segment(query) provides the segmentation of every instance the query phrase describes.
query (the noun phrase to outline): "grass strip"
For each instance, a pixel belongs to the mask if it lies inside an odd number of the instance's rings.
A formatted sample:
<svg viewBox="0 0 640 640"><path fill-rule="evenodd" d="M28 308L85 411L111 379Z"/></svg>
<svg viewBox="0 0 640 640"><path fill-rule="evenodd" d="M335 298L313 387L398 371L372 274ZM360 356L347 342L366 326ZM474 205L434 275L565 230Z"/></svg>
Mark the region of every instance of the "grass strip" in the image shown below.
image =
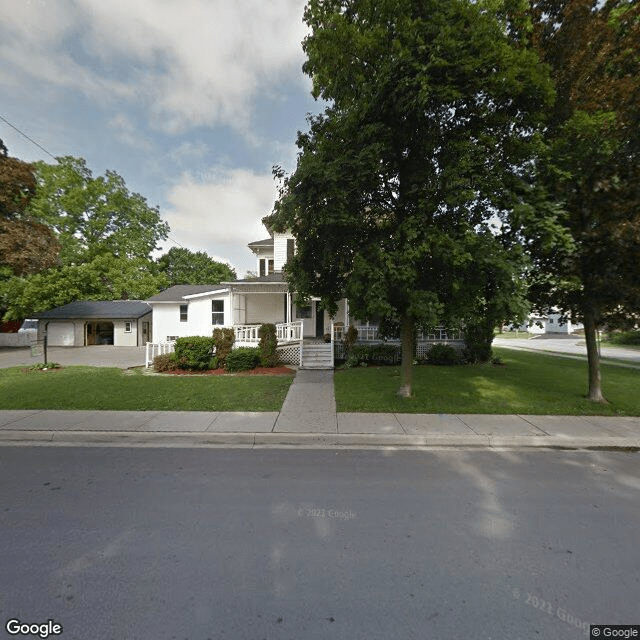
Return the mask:
<svg viewBox="0 0 640 640"><path fill-rule="evenodd" d="M338 411L355 412L521 414L558 415L640 415L640 370L602 364L603 391L609 402L608 406L587 401L587 364L578 360L523 351L494 348L494 353L502 359L504 366L487 365L445 366L415 366L413 374L413 397L406 400L396 397L400 378L399 367L368 367L337 371L335 377L335 392Z"/></svg>
<svg viewBox="0 0 640 640"><path fill-rule="evenodd" d="M120 410L171 411L279 411L293 379L292 375L214 376L148 376L137 372L124 374L121 369L78 366L69 366L57 370L31 371L16 367L0 370L0 409Z"/></svg>

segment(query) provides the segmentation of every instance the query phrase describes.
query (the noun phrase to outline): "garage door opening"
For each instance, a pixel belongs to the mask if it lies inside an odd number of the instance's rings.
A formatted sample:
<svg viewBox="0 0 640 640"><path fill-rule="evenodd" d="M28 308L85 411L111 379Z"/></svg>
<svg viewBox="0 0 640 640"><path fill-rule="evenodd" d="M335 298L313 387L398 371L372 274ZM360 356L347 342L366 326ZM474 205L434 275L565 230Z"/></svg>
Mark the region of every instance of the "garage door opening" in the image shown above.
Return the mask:
<svg viewBox="0 0 640 640"><path fill-rule="evenodd" d="M87 346L94 345L114 345L114 326L113 322L92 322L86 324L86 338L85 343Z"/></svg>

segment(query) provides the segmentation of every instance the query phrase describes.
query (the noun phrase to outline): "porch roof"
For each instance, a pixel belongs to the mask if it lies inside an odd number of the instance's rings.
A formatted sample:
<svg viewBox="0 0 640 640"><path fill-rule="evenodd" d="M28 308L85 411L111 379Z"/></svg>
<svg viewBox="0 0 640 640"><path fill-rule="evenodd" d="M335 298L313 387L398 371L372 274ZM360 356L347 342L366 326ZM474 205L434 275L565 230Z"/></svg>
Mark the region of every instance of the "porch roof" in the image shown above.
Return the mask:
<svg viewBox="0 0 640 640"><path fill-rule="evenodd" d="M233 292L250 293L286 293L288 289L287 284L281 272L275 272L264 276L222 283L228 286Z"/></svg>

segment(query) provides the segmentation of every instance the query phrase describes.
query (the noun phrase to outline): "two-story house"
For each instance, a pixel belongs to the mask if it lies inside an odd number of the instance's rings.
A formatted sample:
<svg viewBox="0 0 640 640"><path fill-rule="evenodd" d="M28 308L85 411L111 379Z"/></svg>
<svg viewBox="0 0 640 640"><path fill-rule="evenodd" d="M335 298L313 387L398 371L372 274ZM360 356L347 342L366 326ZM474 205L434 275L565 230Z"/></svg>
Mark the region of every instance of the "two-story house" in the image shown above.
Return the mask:
<svg viewBox="0 0 640 640"><path fill-rule="evenodd" d="M153 342L160 343L191 335L210 335L215 327L233 327L236 334L236 345L247 345L258 344L258 327L264 323L273 323L277 326L279 344L283 345L296 343L298 351L288 359L298 361L303 339L320 338L333 335L332 326L340 328L349 325L348 306L346 299L340 301L337 314L332 319L313 298L307 306L296 305L283 275L283 268L295 250L295 239L290 233L280 233L270 230L270 237L247 245L256 256L256 277L213 285L176 285L152 297L148 301L153 310ZM306 351L318 350L310 347Z"/></svg>

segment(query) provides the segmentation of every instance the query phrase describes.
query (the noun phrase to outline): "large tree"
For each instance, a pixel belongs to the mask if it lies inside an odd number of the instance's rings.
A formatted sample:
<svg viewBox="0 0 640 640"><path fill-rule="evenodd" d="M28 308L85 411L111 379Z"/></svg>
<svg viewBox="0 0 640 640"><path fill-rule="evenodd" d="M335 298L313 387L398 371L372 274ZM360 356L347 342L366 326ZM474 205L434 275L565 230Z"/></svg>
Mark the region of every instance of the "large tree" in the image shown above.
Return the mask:
<svg viewBox="0 0 640 640"><path fill-rule="evenodd" d="M30 203L29 212L54 230L62 246L61 259L63 264L77 264L90 261L98 255L109 254L123 258L138 258L151 259L151 254L167 236L170 227L161 218L158 208L150 206L144 197L128 189L123 178L115 171L107 170L104 176L94 177L84 159L68 156L57 158L57 164L51 165L41 162L35 163L37 185L37 193Z"/></svg>
<svg viewBox="0 0 640 640"><path fill-rule="evenodd" d="M221 282L235 280L236 276L235 272L229 265L214 260L204 252L194 252L182 247L172 247L168 252L160 257L157 261L159 268L168 278L170 286L181 284L217 284Z"/></svg>
<svg viewBox="0 0 640 640"><path fill-rule="evenodd" d="M502 266L512 254L522 269L522 253L510 253L514 224L503 224L509 234L490 228L495 221L507 222L516 194L521 194L543 109L553 94L545 71L534 52L513 43L505 23L483 4L457 0L310 0L304 18L312 32L302 43L308 58L303 68L313 81L313 94L329 103L323 114L310 119L310 131L298 135L299 156L296 171L286 178L280 171L281 193L269 222L276 228L290 228L297 239L297 254L288 267L288 280L299 294L319 296L331 311L340 297L347 294L355 316L395 316L399 322L403 348L400 396L410 396L414 324L437 323L460 314L470 317L484 310L494 312L497 302L488 300L492 289L481 282L472 293L468 289L478 256L486 256L485 272L504 273Z"/></svg>
<svg viewBox="0 0 640 640"><path fill-rule="evenodd" d="M41 162L35 163L36 190L23 210L28 221L20 224L32 224L36 221L52 229L61 247L59 265L41 272L13 269L14 276L0 284L0 305L4 310L4 319L16 319L79 299L98 299L147 298L168 285L168 280L151 257L159 242L167 237L169 227L161 218L157 208L149 206L142 196L128 190L122 177L113 171L107 171L104 176L94 177L82 158L61 157L55 166ZM36 245L33 241L23 251L23 262L27 263Z"/></svg>
<svg viewBox="0 0 640 640"><path fill-rule="evenodd" d="M589 366L589 399L604 402L596 337L598 328L638 322L640 312L640 142L640 4L626 0L532 0L530 10L533 28L531 43L550 67L558 95L549 113L547 132L548 154L540 164L539 183L558 207L558 220L570 236L571 242L560 249L544 250L534 247L538 264L537 277L532 287L533 298L542 306L555 306L584 322Z"/></svg>
<svg viewBox="0 0 640 640"><path fill-rule="evenodd" d="M145 300L169 285L165 275L158 272L153 263L141 258L120 258L107 254L95 257L92 261L73 265L67 265L25 277L13 277L0 285L0 296L5 300L6 310L4 321L16 320L30 316L35 313L66 304L75 300L105 300L128 299Z"/></svg>
<svg viewBox="0 0 640 640"><path fill-rule="evenodd" d="M53 233L47 226L32 219L28 212L28 206L36 191L36 182L33 165L8 155L8 150L0 139L0 281L15 275L21 276L37 272L54 266L57 262L60 247Z"/></svg>

